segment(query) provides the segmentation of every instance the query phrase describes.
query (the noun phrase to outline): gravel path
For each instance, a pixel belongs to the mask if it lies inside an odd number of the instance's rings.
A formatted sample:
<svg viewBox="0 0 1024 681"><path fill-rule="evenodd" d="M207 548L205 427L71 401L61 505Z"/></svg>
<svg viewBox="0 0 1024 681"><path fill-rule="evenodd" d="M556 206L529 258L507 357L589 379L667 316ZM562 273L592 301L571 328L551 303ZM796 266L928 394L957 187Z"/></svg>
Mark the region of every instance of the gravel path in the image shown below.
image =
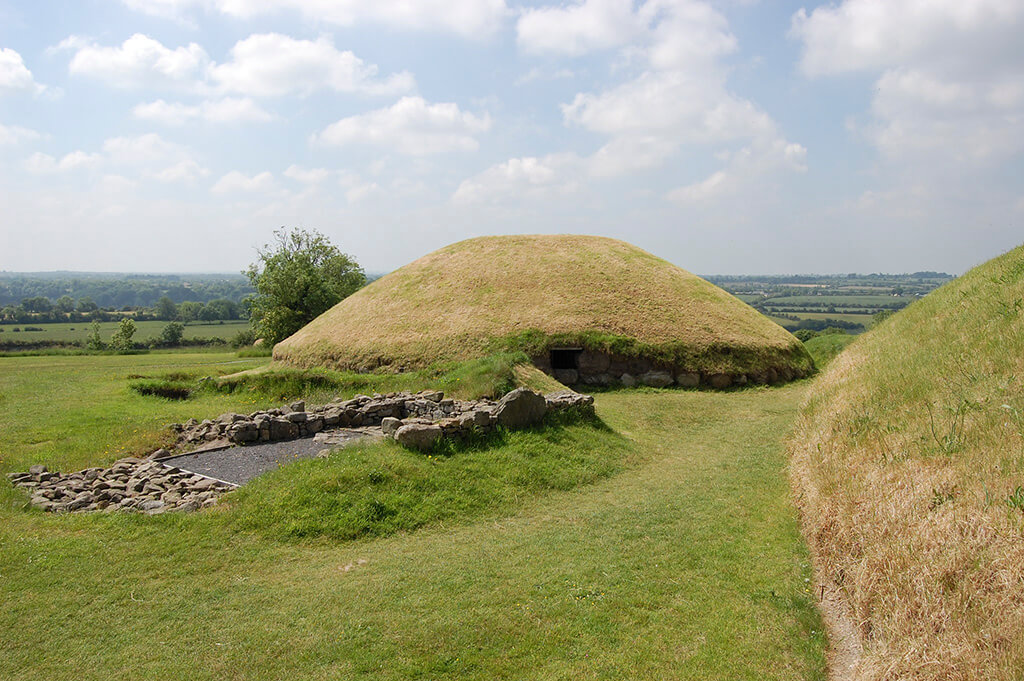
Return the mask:
<svg viewBox="0 0 1024 681"><path fill-rule="evenodd" d="M321 450L345 445L375 435L365 429L356 430L337 429L321 433L314 437L242 446L231 446L220 449L182 455L163 459L162 463L205 476L237 485L244 484L253 478L289 462L301 459L314 458Z"/></svg>

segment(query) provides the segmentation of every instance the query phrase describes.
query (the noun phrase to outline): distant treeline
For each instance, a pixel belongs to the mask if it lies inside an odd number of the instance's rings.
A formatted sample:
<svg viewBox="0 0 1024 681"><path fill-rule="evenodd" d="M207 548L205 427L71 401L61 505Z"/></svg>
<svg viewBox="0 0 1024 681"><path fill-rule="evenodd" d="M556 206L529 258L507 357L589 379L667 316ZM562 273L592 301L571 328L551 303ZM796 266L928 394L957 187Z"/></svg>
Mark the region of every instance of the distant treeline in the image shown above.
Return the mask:
<svg viewBox="0 0 1024 681"><path fill-rule="evenodd" d="M255 292L243 275L220 274L216 275L129 275L23 274L0 273L0 307L17 305L26 299L45 298L54 303L61 298L68 297L75 301L86 298L100 308L113 309L154 307L161 298L165 297L176 303L192 301L206 304L215 300L227 300L237 304Z"/></svg>

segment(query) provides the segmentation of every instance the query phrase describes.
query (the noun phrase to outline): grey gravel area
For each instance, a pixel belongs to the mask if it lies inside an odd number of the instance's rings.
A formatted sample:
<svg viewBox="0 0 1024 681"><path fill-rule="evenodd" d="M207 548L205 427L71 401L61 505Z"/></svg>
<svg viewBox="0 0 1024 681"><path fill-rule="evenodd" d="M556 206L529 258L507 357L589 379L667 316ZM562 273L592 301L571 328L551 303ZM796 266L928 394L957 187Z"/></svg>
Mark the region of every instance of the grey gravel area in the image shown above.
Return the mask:
<svg viewBox="0 0 1024 681"><path fill-rule="evenodd" d="M162 459L161 463L237 485L241 485L261 474L275 469L284 464L301 459L315 458L321 450L342 446L369 437L376 437L366 429L352 430L346 429L336 429L319 433L316 437L241 446L232 446L220 449L193 453Z"/></svg>

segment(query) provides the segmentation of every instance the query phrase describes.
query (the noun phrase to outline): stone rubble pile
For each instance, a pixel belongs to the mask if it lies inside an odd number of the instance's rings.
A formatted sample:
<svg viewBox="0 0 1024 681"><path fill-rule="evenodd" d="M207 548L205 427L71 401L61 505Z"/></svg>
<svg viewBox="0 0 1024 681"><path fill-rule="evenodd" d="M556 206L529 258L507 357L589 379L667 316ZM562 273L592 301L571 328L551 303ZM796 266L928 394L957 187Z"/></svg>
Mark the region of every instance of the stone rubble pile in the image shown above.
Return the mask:
<svg viewBox="0 0 1024 681"><path fill-rule="evenodd" d="M300 401L282 408L254 412L248 415L226 413L215 419L200 422L194 419L182 424L170 424L179 435L179 448L223 441L242 444L288 440L312 436L326 429L338 428L383 427L385 433L405 445L420 449L426 448L440 437L456 437L472 430L487 431L498 425L517 428L539 423L547 411L572 408L593 409L593 397L572 392L557 393L546 396L520 387L497 401L485 400L461 401L445 399L442 391L425 391L415 394L404 392L370 396L360 395L348 400L337 399L325 405L306 409L305 403ZM401 437L396 431L409 427Z"/></svg>
<svg viewBox="0 0 1024 681"><path fill-rule="evenodd" d="M102 511L112 512L116 510L154 514L170 511L189 512L215 504L220 494L234 487L229 484L167 466L156 461L125 457L108 468L90 468L68 474L52 472L42 465L32 466L28 472L7 474L8 479L16 486L24 489L32 495L31 505L49 512Z"/></svg>

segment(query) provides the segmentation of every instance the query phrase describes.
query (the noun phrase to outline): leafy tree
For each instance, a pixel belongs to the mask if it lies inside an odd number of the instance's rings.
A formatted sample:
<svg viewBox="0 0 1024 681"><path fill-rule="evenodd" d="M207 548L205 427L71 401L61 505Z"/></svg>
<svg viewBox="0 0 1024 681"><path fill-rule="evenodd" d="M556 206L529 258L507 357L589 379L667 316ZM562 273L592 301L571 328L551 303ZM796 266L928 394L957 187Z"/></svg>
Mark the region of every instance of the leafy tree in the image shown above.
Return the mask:
<svg viewBox="0 0 1024 681"><path fill-rule="evenodd" d="M55 307L57 311L66 314L73 312L75 309L75 301L71 296L63 295L56 300Z"/></svg>
<svg viewBox="0 0 1024 681"><path fill-rule="evenodd" d="M51 311L53 307L52 303L48 298L41 296L26 298L21 301L21 305L29 312L42 313L46 313Z"/></svg>
<svg viewBox="0 0 1024 681"><path fill-rule="evenodd" d="M201 313L203 309L203 305L201 302L191 301L184 301L178 307L178 319L183 322L187 323L199 319Z"/></svg>
<svg viewBox="0 0 1024 681"><path fill-rule="evenodd" d="M86 348L90 350L102 350L105 346L100 335L100 323L97 321L93 321L90 327L90 331L86 341Z"/></svg>
<svg viewBox="0 0 1024 681"><path fill-rule="evenodd" d="M84 313L94 312L98 310L98 307L91 297L80 297L77 306L77 311Z"/></svg>
<svg viewBox="0 0 1024 681"><path fill-rule="evenodd" d="M818 332L811 329L797 329L793 334L799 341L805 342L819 335Z"/></svg>
<svg viewBox="0 0 1024 681"><path fill-rule="evenodd" d="M170 322L161 330L160 341L161 345L170 346L177 346L181 343L184 333L184 325L179 322Z"/></svg>
<svg viewBox="0 0 1024 681"><path fill-rule="evenodd" d="M313 319L364 285L366 281L365 273L352 257L341 252L319 232L299 229L290 232L283 228L275 233L275 243L259 250L259 262L250 265L246 273L257 293L252 302L251 317L258 335L271 345L289 336Z"/></svg>
<svg viewBox="0 0 1024 681"><path fill-rule="evenodd" d="M118 328L113 335L110 342L111 349L120 352L126 352L133 349L132 337L136 331L135 321L130 318L123 318L120 322Z"/></svg>
<svg viewBox="0 0 1024 681"><path fill-rule="evenodd" d="M178 310L177 306L172 299L167 296L162 296L157 302L155 308L155 313L158 318L164 320L174 320L178 315Z"/></svg>

